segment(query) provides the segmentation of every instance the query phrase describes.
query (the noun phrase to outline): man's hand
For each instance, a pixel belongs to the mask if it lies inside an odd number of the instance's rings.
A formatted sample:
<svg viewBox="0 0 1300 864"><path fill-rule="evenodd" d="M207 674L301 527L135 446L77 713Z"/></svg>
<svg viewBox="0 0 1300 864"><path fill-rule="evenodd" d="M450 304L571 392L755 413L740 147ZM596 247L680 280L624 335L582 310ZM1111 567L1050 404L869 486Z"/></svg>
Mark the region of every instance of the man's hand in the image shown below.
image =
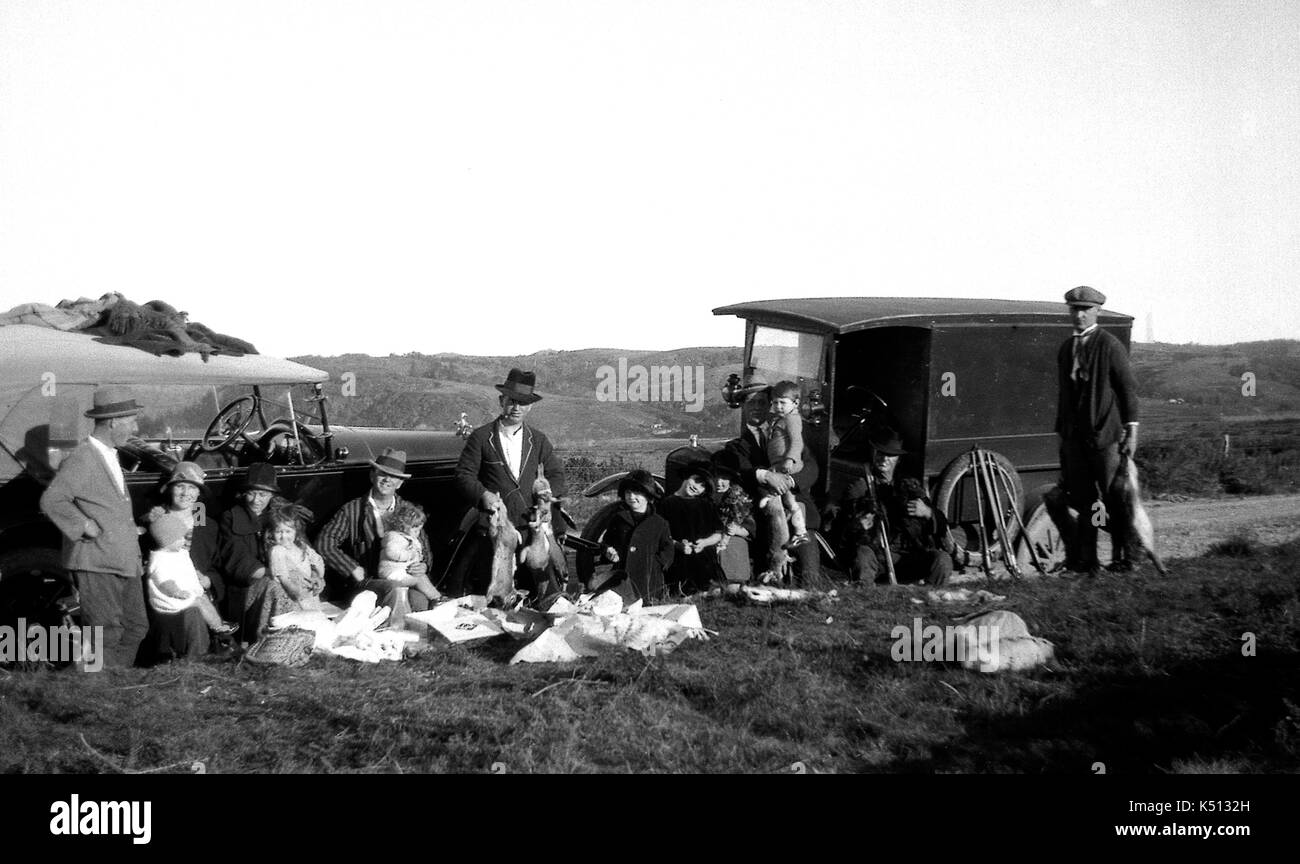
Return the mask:
<svg viewBox="0 0 1300 864"><path fill-rule="evenodd" d="M612 547L606 547L605 552L605 558L612 563L616 564L620 562L620 557L616 550Z"/></svg>
<svg viewBox="0 0 1300 864"><path fill-rule="evenodd" d="M1135 458L1138 441L1138 428L1136 424L1126 425L1126 433L1120 444L1120 452L1127 455L1131 458Z"/></svg>
<svg viewBox="0 0 1300 864"><path fill-rule="evenodd" d="M366 574L364 568L359 565L352 570L350 575L355 582L359 583L364 581Z"/></svg>
<svg viewBox="0 0 1300 864"><path fill-rule="evenodd" d="M409 563L406 570L411 577L421 577L427 575L428 569L426 564L422 561Z"/></svg>
<svg viewBox="0 0 1300 864"><path fill-rule="evenodd" d="M794 484L794 479L790 475L764 469L758 469L755 473L756 479L763 485L779 494L783 494L791 489Z"/></svg>
<svg viewBox="0 0 1300 864"><path fill-rule="evenodd" d="M911 516L926 519L930 518L933 514L932 508L920 499L911 499L906 506L906 512Z"/></svg>
<svg viewBox="0 0 1300 864"><path fill-rule="evenodd" d="M494 510L501 499L499 495L489 490L485 490L480 497L479 505L480 509L490 512Z"/></svg>
<svg viewBox="0 0 1300 864"><path fill-rule="evenodd" d="M86 538L93 539L98 538L103 533L100 527L94 520L86 519L83 533Z"/></svg>

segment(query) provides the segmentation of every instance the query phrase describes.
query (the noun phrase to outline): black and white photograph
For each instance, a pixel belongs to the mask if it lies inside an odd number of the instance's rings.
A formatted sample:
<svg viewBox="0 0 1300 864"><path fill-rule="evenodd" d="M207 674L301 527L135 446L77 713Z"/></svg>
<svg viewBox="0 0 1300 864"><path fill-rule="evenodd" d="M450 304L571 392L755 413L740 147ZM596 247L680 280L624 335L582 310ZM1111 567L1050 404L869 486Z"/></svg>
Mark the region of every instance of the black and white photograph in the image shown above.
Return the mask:
<svg viewBox="0 0 1300 864"><path fill-rule="evenodd" d="M1072 776L1096 788L1176 775L1274 775L1300 772L1300 160L1300 5L1282 0L852 1L848 0L0 0L0 741L0 773L30 775L996 774ZM1189 792L1133 799L1087 828L1100 835L1250 836L1251 800L1223 795L1208 815ZM148 818L67 786L33 830L50 835L128 834L148 844ZM934 778L906 793L923 804Z"/></svg>

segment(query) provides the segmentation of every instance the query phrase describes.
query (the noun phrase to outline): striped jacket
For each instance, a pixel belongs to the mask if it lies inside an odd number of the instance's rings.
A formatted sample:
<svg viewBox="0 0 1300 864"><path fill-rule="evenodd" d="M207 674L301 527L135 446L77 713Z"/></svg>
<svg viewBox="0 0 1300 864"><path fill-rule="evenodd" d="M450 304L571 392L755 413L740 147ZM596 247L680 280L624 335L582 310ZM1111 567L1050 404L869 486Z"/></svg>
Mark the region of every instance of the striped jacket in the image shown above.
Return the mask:
<svg viewBox="0 0 1300 864"><path fill-rule="evenodd" d="M378 578L378 567L382 542L367 504L369 496L365 495L345 503L321 530L314 545L325 561L328 571L345 580L344 584L351 582L353 570L359 566L364 568L367 580ZM427 534L421 529L420 540L425 564L431 564L432 558ZM397 496L397 504L404 500Z"/></svg>

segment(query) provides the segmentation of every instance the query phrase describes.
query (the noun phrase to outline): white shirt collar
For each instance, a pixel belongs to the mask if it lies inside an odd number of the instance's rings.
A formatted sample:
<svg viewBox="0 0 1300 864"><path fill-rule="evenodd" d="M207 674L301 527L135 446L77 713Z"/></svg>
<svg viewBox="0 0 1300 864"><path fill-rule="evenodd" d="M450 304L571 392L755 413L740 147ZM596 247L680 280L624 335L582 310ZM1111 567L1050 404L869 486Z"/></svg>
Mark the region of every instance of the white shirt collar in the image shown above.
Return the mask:
<svg viewBox="0 0 1300 864"><path fill-rule="evenodd" d="M1073 335L1077 338L1082 339L1093 333L1098 327L1098 323L1094 323L1082 331L1076 331Z"/></svg>

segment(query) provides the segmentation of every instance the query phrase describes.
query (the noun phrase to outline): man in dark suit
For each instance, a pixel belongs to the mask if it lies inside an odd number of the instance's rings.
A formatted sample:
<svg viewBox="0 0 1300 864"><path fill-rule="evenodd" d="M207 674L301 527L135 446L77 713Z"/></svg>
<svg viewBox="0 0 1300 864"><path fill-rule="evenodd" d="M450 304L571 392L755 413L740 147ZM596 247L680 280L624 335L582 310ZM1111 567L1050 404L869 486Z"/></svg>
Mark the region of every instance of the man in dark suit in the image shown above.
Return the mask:
<svg viewBox="0 0 1300 864"><path fill-rule="evenodd" d="M819 467L816 459L806 445L803 452L803 469L793 476L770 470L767 452L766 428L770 409L770 387L750 393L743 407L744 428L740 437L725 444L725 456L718 456L736 470L747 493L756 501L765 495L772 494L768 489L796 484L796 498L804 506L807 529L815 530L820 527L819 512L809 494L819 478ZM796 580L798 584L816 584L820 576L820 544L813 542L795 546L788 551L796 564ZM770 560L755 562L762 571L771 567L771 552L766 522L755 514L759 536L753 548L763 550L759 555Z"/></svg>
<svg viewBox="0 0 1300 864"><path fill-rule="evenodd" d="M1119 502L1105 501L1103 506L1098 492L1109 497L1110 484L1118 469L1121 452L1134 456L1138 438L1138 403L1136 383L1125 348L1118 339L1098 326L1098 317L1106 296L1089 286L1079 286L1064 295L1075 331L1057 353L1059 392L1056 432L1060 436L1061 488L1065 494L1049 494L1046 504L1066 543L1068 569L1094 576L1100 573L1096 546L1097 530L1102 524L1110 528L1115 549L1122 549L1128 537ZM1066 504L1078 511L1077 523L1071 519Z"/></svg>
<svg viewBox="0 0 1300 864"><path fill-rule="evenodd" d="M529 509L533 507L533 484L539 476L547 478L556 500L564 496L564 467L546 435L523 421L542 397L537 391L537 374L512 368L504 383L495 386L499 392L500 416L469 434L456 469L456 488L465 504L479 509L477 519L466 542L473 544L463 568L457 568L447 589L458 594L462 588L479 595L486 591L491 578L491 541L487 536L487 522L498 501L503 502L512 524L527 538ZM533 584L523 586L534 592L533 599L560 591L559 575L552 564L544 573L532 573Z"/></svg>
<svg viewBox="0 0 1300 864"><path fill-rule="evenodd" d="M466 542L473 544L472 559L467 562L469 577L467 586L452 584L447 587L455 594L464 586L474 593L485 593L491 576L491 542L488 537L488 519L498 499L504 503L510 521L526 536L529 512L534 505L534 483L541 476L548 481L556 500L565 494L565 478L562 464L546 435L524 422L532 406L543 397L535 391L536 375L516 368L510 370L504 384L495 385L499 392L500 416L490 423L475 429L467 439L456 469L457 489L465 504L479 509L477 522ZM544 573L532 574L533 584L523 586L533 590L534 600L562 589L552 564ZM464 577L453 576L453 583Z"/></svg>
<svg viewBox="0 0 1300 864"><path fill-rule="evenodd" d="M84 414L95 421L92 434L65 459L41 499L40 507L63 534L62 562L77 584L84 626L103 627L103 664L125 668L135 662L137 651L148 630L141 576L139 537L133 517L133 508L116 450L138 432L136 416L141 409L127 391L120 388L99 388L94 394L92 408Z"/></svg>

